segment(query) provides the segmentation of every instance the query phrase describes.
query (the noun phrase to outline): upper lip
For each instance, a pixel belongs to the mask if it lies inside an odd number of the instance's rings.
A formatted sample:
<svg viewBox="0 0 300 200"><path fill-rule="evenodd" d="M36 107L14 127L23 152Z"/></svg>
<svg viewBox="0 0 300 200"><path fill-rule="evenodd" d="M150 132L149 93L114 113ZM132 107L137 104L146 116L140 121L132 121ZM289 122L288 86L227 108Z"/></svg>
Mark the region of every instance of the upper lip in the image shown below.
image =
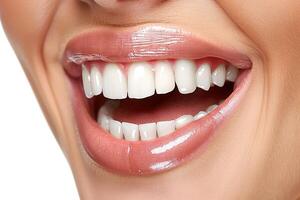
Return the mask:
<svg viewBox="0 0 300 200"><path fill-rule="evenodd" d="M136 175L153 173L166 170L175 167L198 149L209 137L215 130L218 125L236 108L238 103L245 94L246 89L249 84L249 73L245 73L245 77L226 101L207 116L168 136L151 141L145 142L132 142L115 139L104 132L91 117L84 105L83 95L81 89L78 89L78 84L73 84L75 87L75 94L80 97L72 98L76 119L83 145L90 156L99 164L110 169L125 174L131 174ZM86 61L85 59L124 63L132 62L156 60L184 58L189 59L199 59L207 57L214 57L221 58L239 68L244 69L250 68L252 64L249 57L234 48L220 46L202 39L190 33L174 27L166 27L155 25L130 28L122 30L115 28L101 28L82 33L70 40L66 47L64 55L64 66L76 65ZM66 71L71 70L67 66Z"/></svg>
<svg viewBox="0 0 300 200"><path fill-rule="evenodd" d="M239 51L229 47L220 47L213 42L204 40L196 36L191 33L175 27L166 27L158 25L152 25L150 26L143 26L122 30L121 31L117 28L100 28L86 32L80 34L69 41L66 47L64 55L64 61L66 65L71 61L76 63L78 58L86 56L93 57L94 60L101 60L107 62L123 63L154 60L173 59L183 58L190 59L199 59L207 57L214 57L226 60L239 68L251 68L251 62L247 56Z"/></svg>

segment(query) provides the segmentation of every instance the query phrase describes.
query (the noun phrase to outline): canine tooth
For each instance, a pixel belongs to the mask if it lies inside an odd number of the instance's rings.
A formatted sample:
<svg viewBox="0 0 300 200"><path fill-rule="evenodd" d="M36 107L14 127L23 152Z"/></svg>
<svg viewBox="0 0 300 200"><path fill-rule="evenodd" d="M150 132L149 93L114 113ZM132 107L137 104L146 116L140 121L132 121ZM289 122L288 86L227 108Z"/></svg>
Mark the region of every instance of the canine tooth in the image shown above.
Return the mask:
<svg viewBox="0 0 300 200"><path fill-rule="evenodd" d="M106 64L103 74L103 95L108 98L113 99L123 99L127 97L127 82L126 78L124 74L117 64L109 63L111 64Z"/></svg>
<svg viewBox="0 0 300 200"><path fill-rule="evenodd" d="M178 129L188 124L194 120L193 116L191 115L184 115L180 117L175 120L175 124L177 130Z"/></svg>
<svg viewBox="0 0 300 200"><path fill-rule="evenodd" d="M119 103L119 101L114 101L110 100L112 101L106 101L103 106L102 106L98 112L97 121L100 126L105 130L108 131L110 127L110 120L113 113L114 109L118 107Z"/></svg>
<svg viewBox="0 0 300 200"><path fill-rule="evenodd" d="M147 141L152 140L156 138L156 123L148 123L146 124L140 124L139 127L140 136L142 141Z"/></svg>
<svg viewBox="0 0 300 200"><path fill-rule="evenodd" d="M104 130L109 131L110 127L110 119L112 118L107 115L100 112L98 114L97 121L98 123Z"/></svg>
<svg viewBox="0 0 300 200"><path fill-rule="evenodd" d="M112 119L110 119L109 129L111 134L116 138L121 139L123 138L122 130L122 126L120 122Z"/></svg>
<svg viewBox="0 0 300 200"><path fill-rule="evenodd" d="M141 99L144 98L151 96L155 93L155 87L154 74L152 70L151 65L145 62L141 62L139 63L134 63L129 67L128 76L128 96L131 98Z"/></svg>
<svg viewBox="0 0 300 200"><path fill-rule="evenodd" d="M197 87L198 87L204 90L208 91L211 85L212 80L211 79L211 68L209 64L207 63L203 63L205 64L201 64L196 73L196 83Z"/></svg>
<svg viewBox="0 0 300 200"><path fill-rule="evenodd" d="M199 113L194 116L194 120L196 120L200 119L205 116L207 115L207 113L203 111L200 111Z"/></svg>
<svg viewBox="0 0 300 200"><path fill-rule="evenodd" d="M194 62L189 60L179 60L175 62L175 77L176 83L180 93L185 94L191 93L195 91L196 89L196 80L195 76L196 72L196 67Z"/></svg>
<svg viewBox="0 0 300 200"><path fill-rule="evenodd" d="M85 95L88 98L92 98L93 96L93 94L91 84L91 77L89 72L85 65L83 63L82 68L82 75L83 87Z"/></svg>
<svg viewBox="0 0 300 200"><path fill-rule="evenodd" d="M215 104L210 106L209 106L206 111L208 113L212 112L214 110L219 106Z"/></svg>
<svg viewBox="0 0 300 200"><path fill-rule="evenodd" d="M94 96L101 94L102 92L102 76L98 68L96 67L98 66L93 66L91 69L91 85L92 91Z"/></svg>
<svg viewBox="0 0 300 200"><path fill-rule="evenodd" d="M125 139L125 140L130 141L138 141L139 139L139 130L138 125L131 123L123 122L122 125L122 129Z"/></svg>
<svg viewBox="0 0 300 200"><path fill-rule="evenodd" d="M155 69L155 83L156 93L159 94L165 94L174 90L175 86L175 79L174 74L171 63L167 61L160 61L156 63L154 67Z"/></svg>
<svg viewBox="0 0 300 200"><path fill-rule="evenodd" d="M100 114L104 114L110 116L112 115L114 110L118 107L119 103L120 102L112 101L106 101L102 107L100 108L99 113Z"/></svg>
<svg viewBox="0 0 300 200"><path fill-rule="evenodd" d="M170 134L171 133L175 131L175 121L173 120L171 121L163 121L157 122L157 133L159 137L165 136Z"/></svg>
<svg viewBox="0 0 300 200"><path fill-rule="evenodd" d="M219 87L223 87L225 83L226 73L225 65L223 64L221 64L213 71L212 76L212 80L213 84L219 86Z"/></svg>
<svg viewBox="0 0 300 200"><path fill-rule="evenodd" d="M226 71L226 80L233 82L235 81L238 75L238 69L235 67L231 65L229 65Z"/></svg>

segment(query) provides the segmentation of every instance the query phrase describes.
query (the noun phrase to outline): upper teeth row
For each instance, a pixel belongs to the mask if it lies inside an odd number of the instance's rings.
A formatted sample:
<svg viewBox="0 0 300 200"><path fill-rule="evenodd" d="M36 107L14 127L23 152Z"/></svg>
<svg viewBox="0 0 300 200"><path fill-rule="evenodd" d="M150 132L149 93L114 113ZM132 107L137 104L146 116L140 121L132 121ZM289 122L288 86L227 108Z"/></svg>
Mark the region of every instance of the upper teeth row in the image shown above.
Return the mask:
<svg viewBox="0 0 300 200"><path fill-rule="evenodd" d="M191 60L178 60L173 64L168 61L159 61L154 64L153 65L147 62L140 62L132 63L129 67L127 75L122 69L120 65L113 63L107 63L104 67L102 73L98 64L92 64L90 72L84 64L82 66L82 76L84 91L87 98L91 98L102 93L106 98L113 99L123 99L127 97L131 98L142 99L154 95L155 90L157 94L164 94L174 90L176 84L180 93L185 94L191 93L195 91L197 87L202 89L208 91L211 86L215 85L220 87L224 86L226 80L234 82L236 80L238 73L238 69L230 64L226 69L225 64L219 64L212 73L210 63L203 63L198 66Z"/></svg>

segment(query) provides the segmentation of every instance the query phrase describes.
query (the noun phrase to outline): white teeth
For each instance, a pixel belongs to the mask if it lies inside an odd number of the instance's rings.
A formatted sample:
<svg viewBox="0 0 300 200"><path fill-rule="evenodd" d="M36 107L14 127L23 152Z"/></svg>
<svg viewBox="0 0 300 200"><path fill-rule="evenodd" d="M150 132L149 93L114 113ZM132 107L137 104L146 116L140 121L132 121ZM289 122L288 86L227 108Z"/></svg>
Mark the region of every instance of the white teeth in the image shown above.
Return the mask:
<svg viewBox="0 0 300 200"><path fill-rule="evenodd" d="M209 64L205 63L203 64L201 64L196 73L196 83L197 87L198 87L204 90L208 91L211 85L212 80L211 79L211 68Z"/></svg>
<svg viewBox="0 0 300 200"><path fill-rule="evenodd" d="M133 63L130 65L127 73L123 71L122 66L114 63L107 63L104 68L103 73L102 74L97 63L92 64L90 71L90 73L84 63L82 66L82 78L84 91L86 98L91 98L102 93L106 98L113 99L124 99L128 96L129 98L142 99L154 95L156 90L156 94L165 94L173 91L176 85L181 94L186 94L193 93L197 87L207 91L215 85L222 87L224 86L226 80L228 81L235 82L239 72L237 68L232 65L229 65L226 70L225 64L221 64L212 72L210 63L203 63L196 69L195 61L182 59L175 61L174 65L168 61L158 61L153 64L146 62L141 62Z"/></svg>
<svg viewBox="0 0 300 200"><path fill-rule="evenodd" d="M159 137L165 136L170 134L171 133L175 131L175 121L173 120L171 121L165 121L157 122L157 133Z"/></svg>
<svg viewBox="0 0 300 200"><path fill-rule="evenodd" d="M106 64L103 74L103 94L106 98L115 99L123 99L127 97L127 80L124 74L117 64Z"/></svg>
<svg viewBox="0 0 300 200"><path fill-rule="evenodd" d="M130 141L138 141L139 139L139 130L138 125L132 123L128 123L124 122L122 124L122 129L125 139L125 140Z"/></svg>
<svg viewBox="0 0 300 200"><path fill-rule="evenodd" d="M100 112L99 113L97 119L98 124L105 130L108 131L110 127L110 120L111 118L105 114L104 114Z"/></svg>
<svg viewBox="0 0 300 200"><path fill-rule="evenodd" d="M98 124L104 129L107 131L110 130L110 123L111 117L109 116L112 116L114 109L118 107L119 103L119 101L107 101L100 109L98 113L97 120Z"/></svg>
<svg viewBox="0 0 300 200"><path fill-rule="evenodd" d="M113 114L114 109L118 107L119 103L120 102L107 101L100 109L98 114L104 114L110 116Z"/></svg>
<svg viewBox="0 0 300 200"><path fill-rule="evenodd" d="M120 122L112 119L111 118L109 128L110 132L115 138L122 139L123 137L122 130L122 126Z"/></svg>
<svg viewBox="0 0 300 200"><path fill-rule="evenodd" d="M143 124L139 125L139 130L141 138L142 141L146 141L155 139L156 137L156 123L150 123L146 124Z"/></svg>
<svg viewBox="0 0 300 200"><path fill-rule="evenodd" d="M196 78L195 76L196 72L196 68L195 63L189 60L179 60L175 62L175 77L176 83L180 93L185 94L191 93L195 91L196 89Z"/></svg>
<svg viewBox="0 0 300 200"><path fill-rule="evenodd" d="M216 85L220 87L223 87L225 83L226 73L225 65L223 64L220 65L213 71L212 76L212 82L215 86Z"/></svg>
<svg viewBox="0 0 300 200"><path fill-rule="evenodd" d="M188 124L194 120L193 116L191 115L184 115L180 117L175 120L175 124L177 130L178 129Z"/></svg>
<svg viewBox="0 0 300 200"><path fill-rule="evenodd" d="M216 104L209 106L206 111L201 111L194 116L190 115L184 115L180 117L175 120L165 121L161 121L150 123L141 124L137 124L125 122L121 122L114 120L111 116L113 115L114 111L119 105L119 101L108 101L99 109L97 120L99 125L105 130L109 132L116 138L120 139L124 139L128 141L147 141L155 139L158 137L162 137L170 134L176 130L181 128L192 122L201 118L205 116L210 112L219 106Z"/></svg>
<svg viewBox="0 0 300 200"><path fill-rule="evenodd" d="M174 90L175 86L175 79L174 74L171 63L167 61L160 61L155 64L155 81L156 93L159 94L165 94Z"/></svg>
<svg viewBox="0 0 300 200"><path fill-rule="evenodd" d="M128 96L131 98L135 98L139 99L144 98L151 96L155 93L155 85L154 74L152 70L151 65L146 62L142 62L144 63L136 63L132 64L129 68L128 75Z"/></svg>
<svg viewBox="0 0 300 200"><path fill-rule="evenodd" d="M233 82L235 82L236 79L238 75L238 69L235 67L231 65L229 65L227 69L226 76L226 80Z"/></svg>
<svg viewBox="0 0 300 200"><path fill-rule="evenodd" d="M120 65L112 63L107 63L104 67L102 74L99 66L94 62L89 70L85 64L82 65L82 77L84 93L88 99L103 93L104 97L111 99L123 99L128 98L142 99L154 95L156 90L156 94L165 94L173 91L176 85L181 94L186 94L193 93L197 87L207 91L213 86L216 85L220 87L224 86L226 80L234 82L237 79L239 71L236 67L229 65L226 70L225 64L219 64L212 73L210 63L202 63L197 70L195 61L182 59L175 61L174 65L168 61L157 61L152 66L151 62L143 62L133 63L129 66L127 74ZM184 115L174 120L157 122L142 124L136 124L125 122L120 122L112 118L114 110L118 107L120 101L111 101L106 102L99 111L97 117L97 121L100 126L114 137L120 139L124 139L128 141L139 141L137 140L147 141L168 135L194 121L200 119L218 107L216 104L209 106L205 111L201 111L194 116L190 115Z"/></svg>
<svg viewBox="0 0 300 200"><path fill-rule="evenodd" d="M82 76L83 86L85 94L86 97L88 98L92 98L93 96L93 94L91 84L91 77L89 72L85 65L82 65Z"/></svg>
<svg viewBox="0 0 300 200"><path fill-rule="evenodd" d="M196 120L200 119L205 116L207 115L207 113L203 111L200 111L199 113L194 116L194 120Z"/></svg>
<svg viewBox="0 0 300 200"><path fill-rule="evenodd" d="M219 106L215 104L210 106L209 106L206 111L208 113L209 113L214 110Z"/></svg>
<svg viewBox="0 0 300 200"><path fill-rule="evenodd" d="M92 91L94 96L98 95L102 93L102 76L97 66L93 66L91 69L91 85Z"/></svg>

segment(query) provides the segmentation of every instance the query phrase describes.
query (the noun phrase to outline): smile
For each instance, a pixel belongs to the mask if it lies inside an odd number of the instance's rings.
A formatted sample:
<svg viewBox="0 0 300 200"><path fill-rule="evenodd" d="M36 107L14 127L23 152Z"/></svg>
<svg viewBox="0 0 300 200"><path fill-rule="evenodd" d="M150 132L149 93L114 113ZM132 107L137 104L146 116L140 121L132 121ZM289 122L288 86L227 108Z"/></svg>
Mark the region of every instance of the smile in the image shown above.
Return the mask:
<svg viewBox="0 0 300 200"><path fill-rule="evenodd" d="M73 89L72 99L75 117L83 146L87 153L99 166L116 173L127 175L145 175L159 173L178 166L198 152L204 150L203 146L216 131L220 124L237 108L249 85L252 65L247 56L235 50L223 48L176 28L153 26L148 26L130 30L98 29L78 35L68 43L64 55L63 64L67 73Z"/></svg>

